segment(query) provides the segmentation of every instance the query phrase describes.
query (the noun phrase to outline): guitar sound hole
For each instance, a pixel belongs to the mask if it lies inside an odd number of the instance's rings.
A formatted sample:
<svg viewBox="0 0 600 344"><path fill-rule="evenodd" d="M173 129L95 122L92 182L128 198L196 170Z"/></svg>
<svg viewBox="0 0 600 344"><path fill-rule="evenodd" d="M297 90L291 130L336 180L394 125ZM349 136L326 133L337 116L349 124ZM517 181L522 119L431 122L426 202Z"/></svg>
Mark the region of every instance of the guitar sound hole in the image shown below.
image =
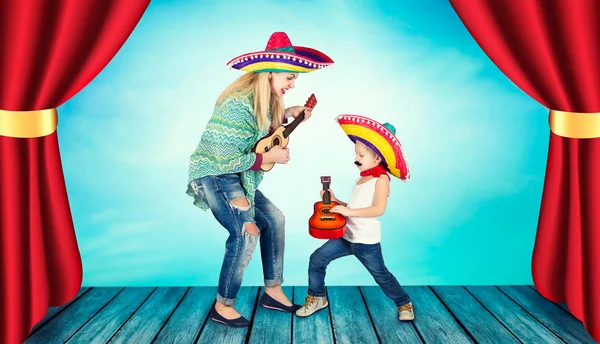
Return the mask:
<svg viewBox="0 0 600 344"><path fill-rule="evenodd" d="M279 145L280 143L280 141L278 137L276 137L275 139L274 137L273 144L274 145Z"/></svg>
<svg viewBox="0 0 600 344"><path fill-rule="evenodd" d="M326 215L332 214L331 213L329 208L324 208L326 209L321 209L321 214Z"/></svg>

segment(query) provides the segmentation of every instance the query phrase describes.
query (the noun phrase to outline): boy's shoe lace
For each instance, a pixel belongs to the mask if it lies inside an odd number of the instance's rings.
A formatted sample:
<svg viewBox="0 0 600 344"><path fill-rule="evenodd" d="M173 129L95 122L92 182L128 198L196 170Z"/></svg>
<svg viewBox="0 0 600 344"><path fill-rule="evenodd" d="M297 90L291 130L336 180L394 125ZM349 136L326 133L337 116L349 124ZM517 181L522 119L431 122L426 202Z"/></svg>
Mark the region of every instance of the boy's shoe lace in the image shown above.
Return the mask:
<svg viewBox="0 0 600 344"><path fill-rule="evenodd" d="M398 307L399 319L399 320L403 321L407 321L414 320L414 309L412 303L408 303L406 304Z"/></svg>
<svg viewBox="0 0 600 344"><path fill-rule="evenodd" d="M317 311L324 308L328 306L327 300L323 297L318 297L310 295L306 296L304 305L296 311L296 315L302 317L310 316Z"/></svg>
<svg viewBox="0 0 600 344"><path fill-rule="evenodd" d="M306 296L304 306L303 304L303 308L307 308L308 309L313 304L311 303L318 302L318 301L317 297L311 295L307 295L309 296Z"/></svg>

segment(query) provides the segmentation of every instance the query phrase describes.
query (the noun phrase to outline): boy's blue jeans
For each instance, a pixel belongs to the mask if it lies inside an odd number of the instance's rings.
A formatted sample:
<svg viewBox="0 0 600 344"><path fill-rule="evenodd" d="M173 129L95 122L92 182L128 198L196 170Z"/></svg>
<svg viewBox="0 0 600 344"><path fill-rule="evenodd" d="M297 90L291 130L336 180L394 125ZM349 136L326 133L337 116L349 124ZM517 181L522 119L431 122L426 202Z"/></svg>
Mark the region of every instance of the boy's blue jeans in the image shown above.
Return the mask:
<svg viewBox="0 0 600 344"><path fill-rule="evenodd" d="M265 287L283 284L283 265L285 238L285 219L283 213L257 189L255 196L255 217L252 217L250 206L242 207L232 204L234 200L246 197L238 174L227 174L218 176L208 176L192 181L191 185L197 197L205 198L215 218L229 233L225 246L225 253L219 279L217 301L226 305L232 305L241 286L244 271L251 259L257 245L259 241L262 260ZM254 223L259 229L259 235L253 235L246 231L246 223Z"/></svg>
<svg viewBox="0 0 600 344"><path fill-rule="evenodd" d="M352 255L356 256L372 275L375 281L382 289L385 295L391 299L397 306L401 306L411 302L410 297L401 286L397 280L386 267L383 258L380 244L366 244L352 243L342 238L328 241L314 252L310 257L309 268L309 281L308 294L312 296L321 297L326 296L325 281L326 268L330 262L344 256Z"/></svg>

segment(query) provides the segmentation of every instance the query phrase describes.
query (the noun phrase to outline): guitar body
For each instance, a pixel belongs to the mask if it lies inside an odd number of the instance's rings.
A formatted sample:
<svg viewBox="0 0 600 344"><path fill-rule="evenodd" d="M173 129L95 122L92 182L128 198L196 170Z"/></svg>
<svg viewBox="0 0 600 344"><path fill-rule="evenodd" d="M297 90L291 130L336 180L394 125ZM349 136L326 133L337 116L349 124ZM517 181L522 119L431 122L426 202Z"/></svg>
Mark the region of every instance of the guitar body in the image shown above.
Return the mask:
<svg viewBox="0 0 600 344"><path fill-rule="evenodd" d="M329 191L329 186L331 178L328 176L321 176L321 182L323 185L323 201L314 203L314 211L309 220L309 234L314 237L320 239L335 239L340 238L345 234L346 226L346 221L345 217L337 213L331 213L330 209L340 204L334 201L331 201L331 195Z"/></svg>
<svg viewBox="0 0 600 344"><path fill-rule="evenodd" d="M277 146L284 148L286 147L289 141L289 137L285 137L284 134L285 126L280 126L270 135L258 141L254 148L254 151L261 154L269 151L272 147ZM275 163L266 163L261 165L261 170L265 171L270 171L274 167Z"/></svg>
<svg viewBox="0 0 600 344"><path fill-rule="evenodd" d="M336 239L341 237L345 234L346 222L344 216L336 213L331 213L328 211L339 203L335 202L332 202L328 204L324 204L323 202L316 202L314 205L314 212L309 221L309 234L315 238L324 239Z"/></svg>
<svg viewBox="0 0 600 344"><path fill-rule="evenodd" d="M285 148L288 144L289 140L289 136L294 129L304 120L304 110L294 119L294 121L286 126L281 125L268 136L263 138L257 142L253 149L254 153L265 153L275 146L279 146ZM317 102L315 95L311 94L304 106L313 109ZM261 170L266 172L271 170L274 167L275 163L266 163L261 165Z"/></svg>

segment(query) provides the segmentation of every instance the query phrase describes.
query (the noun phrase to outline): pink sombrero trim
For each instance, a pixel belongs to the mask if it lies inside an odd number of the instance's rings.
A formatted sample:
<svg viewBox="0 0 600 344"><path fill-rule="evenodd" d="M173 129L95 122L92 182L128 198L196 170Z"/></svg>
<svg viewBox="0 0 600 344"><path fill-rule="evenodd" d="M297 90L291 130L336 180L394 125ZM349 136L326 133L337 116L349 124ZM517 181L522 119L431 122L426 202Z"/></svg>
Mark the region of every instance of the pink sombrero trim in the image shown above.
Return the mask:
<svg viewBox="0 0 600 344"><path fill-rule="evenodd" d="M231 68L235 65L241 62L245 62L249 60L269 58L275 58L279 59L281 58L289 60L300 63L304 63L307 67L318 69L329 67L334 64L331 62L317 62L311 59L300 57L294 54L282 52L254 52L241 55L229 61L226 65Z"/></svg>

